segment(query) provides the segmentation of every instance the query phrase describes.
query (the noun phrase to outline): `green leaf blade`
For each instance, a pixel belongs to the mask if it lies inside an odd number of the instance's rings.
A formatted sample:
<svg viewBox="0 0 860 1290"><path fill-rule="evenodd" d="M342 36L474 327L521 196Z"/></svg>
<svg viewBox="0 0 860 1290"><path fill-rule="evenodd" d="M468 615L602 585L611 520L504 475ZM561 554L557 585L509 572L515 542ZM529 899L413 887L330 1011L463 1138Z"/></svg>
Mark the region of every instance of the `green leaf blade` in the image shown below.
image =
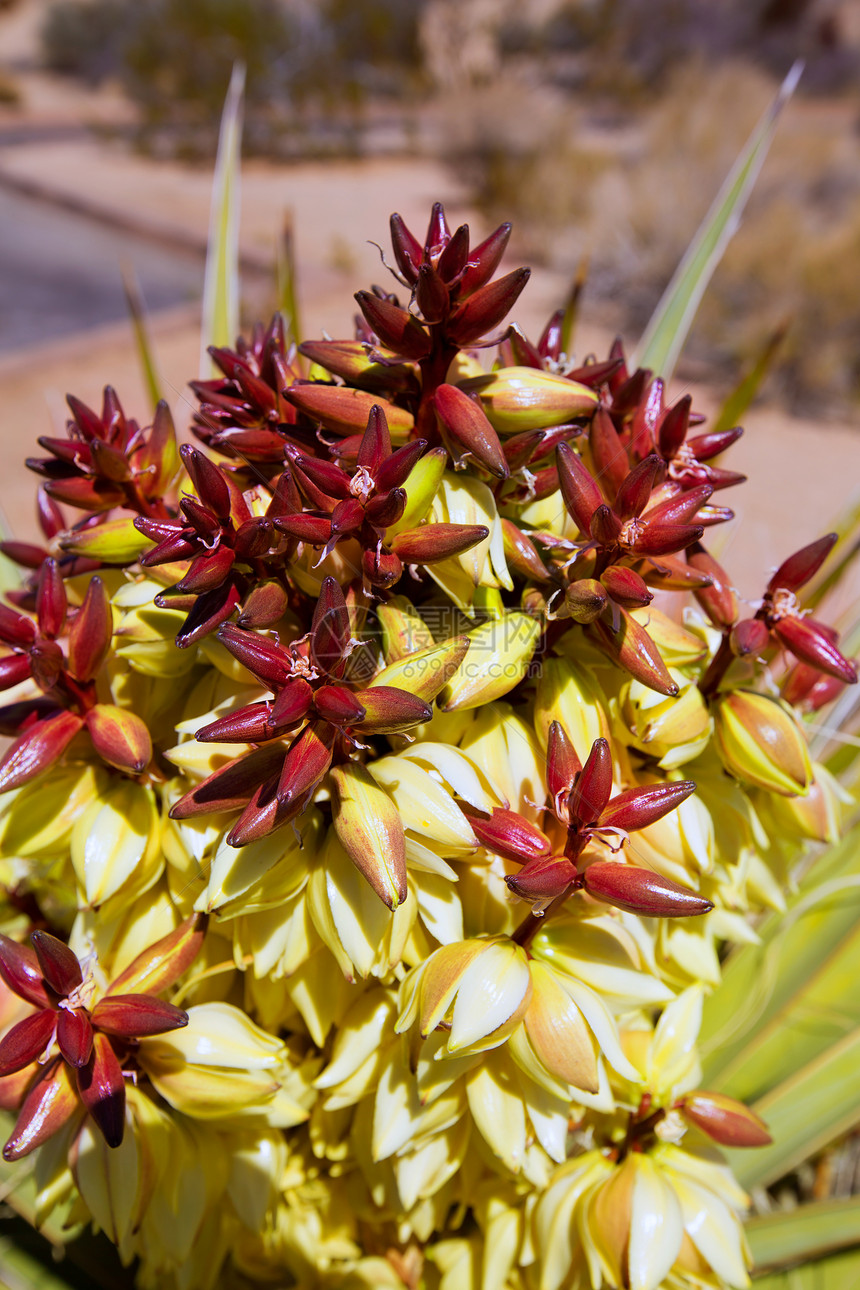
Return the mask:
<svg viewBox="0 0 860 1290"><path fill-rule="evenodd" d="M213 184L203 298L200 375L204 379L212 368L207 352L209 345L228 346L233 344L239 329L239 209L242 118L245 76L245 64L235 63L233 69L222 115Z"/></svg>

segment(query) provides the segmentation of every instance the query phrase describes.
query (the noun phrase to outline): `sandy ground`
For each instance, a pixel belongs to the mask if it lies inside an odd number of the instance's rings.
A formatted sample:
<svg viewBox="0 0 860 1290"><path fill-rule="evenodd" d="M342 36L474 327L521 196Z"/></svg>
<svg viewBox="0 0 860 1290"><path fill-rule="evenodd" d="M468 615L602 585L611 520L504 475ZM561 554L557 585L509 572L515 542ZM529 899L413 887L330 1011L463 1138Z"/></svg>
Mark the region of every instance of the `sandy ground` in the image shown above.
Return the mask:
<svg viewBox="0 0 860 1290"><path fill-rule="evenodd" d="M470 215L454 180L438 163L406 158L355 163L279 166L252 161L243 168L241 250L250 267L245 279L259 296L262 271L272 262L286 211L293 218L300 271L304 335L350 335L354 291L386 276L371 240L386 243L388 214L396 208L416 230L423 230L432 200L442 199L457 223ZM134 230L165 246L203 247L208 225L210 173L129 155L121 145L69 128L70 120L106 120L123 110L107 92L89 96L75 89L70 95L52 79L25 69L19 80L24 96L20 108L0 108L0 190L35 194L59 208L84 210L106 228ZM856 426L804 421L758 406L746 416L746 434L726 463L749 474L751 483L731 495L739 520L714 535L713 548L725 555L742 593L754 597L763 585L763 574L788 552L826 531L860 490L860 438ZM127 410L145 421L148 410L130 327L122 323L87 331L73 338L24 348L0 357L0 441L6 453L0 496L8 528L23 538L32 532L33 478L21 461L34 450L36 435L53 433L63 420L63 395L68 391L95 403L105 382L115 385ZM155 314L151 323L163 382L179 424L187 424L190 407L185 383L199 367L199 319L196 307L181 307ZM532 335L566 292L564 280L536 271L515 316ZM585 317L578 341L578 351L604 353L610 338ZM26 49L26 31L8 43L0 20L0 50ZM696 387L696 403L704 412L715 405L715 393Z"/></svg>

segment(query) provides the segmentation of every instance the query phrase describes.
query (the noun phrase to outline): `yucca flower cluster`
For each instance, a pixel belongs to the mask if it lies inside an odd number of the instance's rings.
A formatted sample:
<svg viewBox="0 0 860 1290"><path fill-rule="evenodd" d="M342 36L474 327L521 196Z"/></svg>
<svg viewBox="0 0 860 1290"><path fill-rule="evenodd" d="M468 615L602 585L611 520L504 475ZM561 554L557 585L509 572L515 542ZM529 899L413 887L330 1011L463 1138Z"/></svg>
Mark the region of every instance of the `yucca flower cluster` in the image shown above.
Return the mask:
<svg viewBox="0 0 860 1290"><path fill-rule="evenodd" d="M834 631L802 610L797 596L831 551L833 534L793 554L768 578L759 605L742 606L705 533L733 516L721 493L743 479L721 463L741 428L709 433L687 396L668 406L661 377L628 367L622 347L576 364L564 352L561 310L535 344L506 321L529 271L495 276L511 232L505 224L477 247L435 207L423 243L392 216L395 290L360 291L354 338L293 343L281 318L211 355L220 375L191 384L200 403L182 447L165 403L147 426L128 418L111 388L99 413L71 397L67 437L40 440L38 511L44 545L2 544L25 572L0 609L0 730L12 740L0 763L2 882L0 1105L15 1116L4 1158L36 1152L37 1215L97 1225L138 1268L139 1285L192 1290L250 1284L452 1290L745 1287L744 1195L718 1149L767 1143L767 1126L737 1100L702 1087L696 1043L704 995L718 982L724 946L755 937L750 916L779 906L803 840L835 837L842 803L836 781L810 758L802 720L857 679Z"/></svg>

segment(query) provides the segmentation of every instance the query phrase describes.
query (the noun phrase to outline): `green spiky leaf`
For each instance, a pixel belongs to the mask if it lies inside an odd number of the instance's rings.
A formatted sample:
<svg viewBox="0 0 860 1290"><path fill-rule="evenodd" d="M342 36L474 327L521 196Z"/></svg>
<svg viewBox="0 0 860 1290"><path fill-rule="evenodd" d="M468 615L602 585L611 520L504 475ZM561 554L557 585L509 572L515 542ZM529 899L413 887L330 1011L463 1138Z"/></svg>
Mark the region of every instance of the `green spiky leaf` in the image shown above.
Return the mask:
<svg viewBox="0 0 860 1290"><path fill-rule="evenodd" d="M208 345L228 346L233 343L239 329L239 261L238 238L242 116L245 76L245 64L235 63L222 115L213 184L203 298L200 377L208 376L211 365L207 352Z"/></svg>

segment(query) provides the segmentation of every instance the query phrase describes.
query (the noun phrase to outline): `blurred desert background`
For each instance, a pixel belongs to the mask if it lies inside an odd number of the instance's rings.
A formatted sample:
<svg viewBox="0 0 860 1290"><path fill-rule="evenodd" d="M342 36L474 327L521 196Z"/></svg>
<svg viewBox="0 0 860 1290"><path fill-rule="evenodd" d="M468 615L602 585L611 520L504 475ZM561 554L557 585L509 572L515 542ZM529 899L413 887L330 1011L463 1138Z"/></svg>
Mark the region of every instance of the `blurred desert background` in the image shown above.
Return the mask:
<svg viewBox="0 0 860 1290"><path fill-rule="evenodd" d="M728 464L751 477L731 498L738 517L720 538L745 595L755 596L782 555L830 529L860 490L860 0L325 0L0 0L0 499L5 530L24 540L34 534L35 479L22 464L37 439L63 423L66 392L96 404L106 383L114 385L127 411L146 424L151 416L122 286L122 272L135 277L146 303L161 381L180 427L191 419L189 380L200 367L200 302L218 119L234 59L248 66L240 241L245 322L272 312L276 253L287 220L295 233L303 337L352 335L353 292L387 276L378 256L394 209L422 236L433 200L480 236L504 218L515 222L506 268L529 263L534 275L513 316L534 337L587 262L588 274L575 341L576 355L604 354L616 332L633 345L738 151L796 57L806 59L801 86L786 111L740 230L714 279L672 386L673 397L692 387L700 411L715 410L776 331L784 336Z"/></svg>

